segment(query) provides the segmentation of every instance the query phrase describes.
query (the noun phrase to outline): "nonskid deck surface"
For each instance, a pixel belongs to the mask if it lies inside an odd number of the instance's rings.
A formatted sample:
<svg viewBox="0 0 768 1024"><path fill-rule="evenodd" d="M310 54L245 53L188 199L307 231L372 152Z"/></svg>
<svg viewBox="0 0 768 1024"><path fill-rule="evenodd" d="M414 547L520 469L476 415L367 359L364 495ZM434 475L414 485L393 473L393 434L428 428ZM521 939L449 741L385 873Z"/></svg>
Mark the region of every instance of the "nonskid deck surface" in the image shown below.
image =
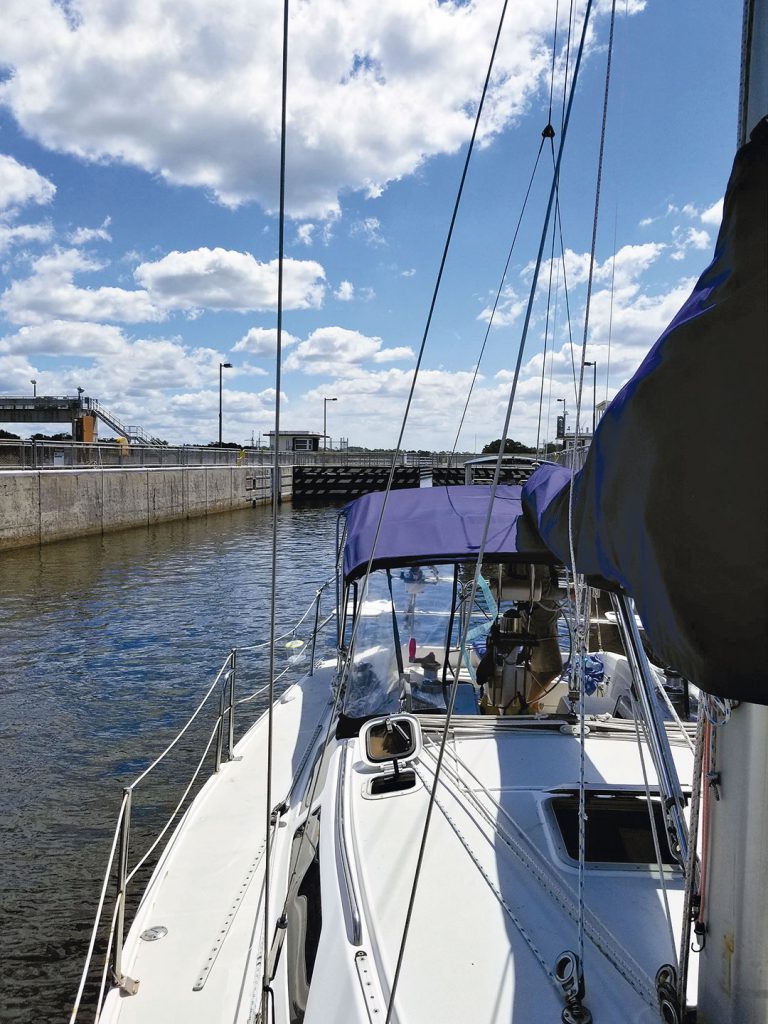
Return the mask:
<svg viewBox="0 0 768 1024"><path fill-rule="evenodd" d="M578 950L577 865L568 855L548 807L554 791L574 791L579 777L579 739L571 734L475 718L456 722L446 751L392 1019L401 1024L559 1020L565 1001L550 972L564 949ZM110 997L103 1022L251 1022L257 1018L262 958L266 731L262 721L237 748L238 757L202 793L164 859L140 909L126 947L125 971L141 983L136 997ZM412 789L383 796L371 795L372 770L363 763L359 738L331 741L315 793L312 813L319 813L321 927L303 1019L306 1024L362 1024L385 1019L434 771L440 718L425 718L424 751L415 763L416 783ZM586 872L585 1002L596 1021L657 1021L653 977L661 964L674 961L656 867L588 865ZM302 752L320 736L316 724L328 711L329 673L320 673L294 687L276 708L273 803L285 797ZM634 733L617 727L615 732L594 732L586 741L586 786L643 791L642 769ZM313 758L308 757L301 780L274 836L271 923L282 914L292 847L307 818L306 796ZM284 946L273 981L276 1022L296 1020L290 976L296 962ZM667 868L665 878L673 919L679 923L682 905L681 877ZM671 743L684 786L691 777L691 757L686 746ZM168 928L168 935L158 942L143 942L137 934L157 924ZM646 750L649 785L657 781ZM353 908L359 915L359 934L352 928Z"/></svg>
<svg viewBox="0 0 768 1024"><path fill-rule="evenodd" d="M577 950L577 864L568 857L545 805L554 789L572 789L578 780L579 740L563 734L490 729L486 734L455 734L447 750L414 908L397 997L400 1024L432 1020L444 1022L560 1020L564 996L549 974L563 949ZM657 1021L653 980L660 964L674 961L656 867L587 867L585 890L588 936L585 946L586 1003L597 1021ZM397 961L435 760L427 752L416 767L417 785L412 791L382 798L370 797L359 761L350 781L351 814L349 828L370 950L386 991ZM634 735L588 737L586 755L586 786L642 788L642 772ZM665 876L673 916L679 921L682 909L682 879L668 870ZM682 779L690 778L691 764L688 749L674 747ZM437 750L438 734L426 735L426 749ZM657 782L649 765L649 784Z"/></svg>
<svg viewBox="0 0 768 1024"><path fill-rule="evenodd" d="M261 950L257 928L264 873L267 723L262 717L234 749L235 758L208 781L170 841L143 899L125 945L123 972L140 983L136 996L110 993L100 1020L105 1024L115 1021L165 1024L244 1020L251 1014L252 976ZM291 686L274 706L273 801L284 800L298 765L318 738L318 723L329 708L331 669L320 669L301 686ZM141 932L159 926L167 927L167 935L156 941L141 940Z"/></svg>

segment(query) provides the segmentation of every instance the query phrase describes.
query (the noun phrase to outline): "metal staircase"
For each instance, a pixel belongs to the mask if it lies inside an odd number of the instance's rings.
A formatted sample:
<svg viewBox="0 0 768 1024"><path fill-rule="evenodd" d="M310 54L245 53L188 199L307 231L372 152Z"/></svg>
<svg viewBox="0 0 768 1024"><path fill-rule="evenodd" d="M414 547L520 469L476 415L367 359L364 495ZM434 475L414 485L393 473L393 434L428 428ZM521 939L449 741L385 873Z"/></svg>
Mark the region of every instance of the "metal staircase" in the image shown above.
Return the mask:
<svg viewBox="0 0 768 1024"><path fill-rule="evenodd" d="M96 399L85 398L81 401L83 408L97 417L120 435L126 438L129 444L135 444L158 447L164 446L164 442L158 438L147 435L139 425L126 425L110 412Z"/></svg>

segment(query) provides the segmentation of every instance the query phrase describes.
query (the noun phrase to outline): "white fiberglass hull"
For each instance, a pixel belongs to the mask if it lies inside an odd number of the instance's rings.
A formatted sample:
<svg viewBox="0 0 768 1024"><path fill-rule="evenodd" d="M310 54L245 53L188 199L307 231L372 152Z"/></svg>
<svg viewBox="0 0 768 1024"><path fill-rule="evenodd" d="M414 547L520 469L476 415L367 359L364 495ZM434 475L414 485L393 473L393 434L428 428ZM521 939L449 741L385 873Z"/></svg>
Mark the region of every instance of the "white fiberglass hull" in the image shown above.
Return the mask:
<svg viewBox="0 0 768 1024"><path fill-rule="evenodd" d="M578 950L578 872L552 814L552 799L577 787L580 740L557 724L476 716L456 719L449 740L392 1017L402 1024L560 1020L565 998L550 972L563 949ZM236 747L236 757L208 782L180 825L152 879L124 948L123 972L140 983L135 996L109 993L101 1024L256 1021L262 987L266 721L262 718ZM273 943L275 1021L366 1023L385 1020L434 770L442 716L423 716L424 750L413 766L416 784L406 791L373 796L369 785L377 773L362 761L360 739L330 740L314 790L312 815L319 813L319 876L315 894L299 895L288 918L306 930L297 938ZM657 1021L654 976L661 964L675 962L656 866L588 864L585 885L585 1002L596 1021ZM275 706L273 805L288 800L274 831L269 935L283 912L294 859L307 818L316 753L326 734L332 668L324 667L289 689ZM614 720L594 724L586 743L586 787L592 790L644 793L642 768L633 725ZM663 873L677 942L682 908L681 873L668 867ZM691 779L691 751L671 738L681 780ZM140 934L159 925L168 929L164 938L147 942ZM311 974L310 986L296 989L296 972ZM649 785L657 784L645 750Z"/></svg>

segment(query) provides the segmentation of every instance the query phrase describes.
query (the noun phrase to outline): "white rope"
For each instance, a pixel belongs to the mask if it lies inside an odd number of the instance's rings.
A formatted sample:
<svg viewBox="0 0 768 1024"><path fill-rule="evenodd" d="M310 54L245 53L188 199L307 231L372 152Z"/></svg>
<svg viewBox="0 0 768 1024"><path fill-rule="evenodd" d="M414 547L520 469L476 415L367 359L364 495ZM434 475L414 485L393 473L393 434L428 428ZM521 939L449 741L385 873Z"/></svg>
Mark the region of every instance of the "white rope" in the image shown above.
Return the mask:
<svg viewBox="0 0 768 1024"><path fill-rule="evenodd" d="M195 770L177 805L163 828L154 841L132 870L126 877L125 881L126 887L156 848L170 827L184 802L197 778L219 728L219 721L217 720Z"/></svg>
<svg viewBox="0 0 768 1024"><path fill-rule="evenodd" d="M494 832L542 887L545 893L559 905L574 924L578 923L578 906L571 893L558 882L554 872L545 870L541 862L541 854L527 834L503 806L487 789L472 769L454 748L453 753L454 760L475 783L496 812L495 818L482 803L477 795L455 770L446 768L449 779L460 792L452 795L460 802L462 794L471 801ZM656 1007L656 994L654 982L619 940L594 913L585 909L585 931L588 938L627 983L651 1006ZM516 839L499 823L503 816L515 833ZM434 759L436 753L426 745L424 749ZM450 791L442 779L443 787Z"/></svg>
<svg viewBox="0 0 768 1024"><path fill-rule="evenodd" d="M681 1008L685 1009L691 932L693 896L700 883L700 877L695 869L697 861L697 846L702 786L702 769L705 745L706 719L703 701L699 700L690 810L690 818L688 840L688 861L686 867L686 876L680 946L678 981L678 997Z"/></svg>
<svg viewBox="0 0 768 1024"><path fill-rule="evenodd" d="M124 792L111 846L106 870L99 898L96 915L82 972L78 989L70 1018L70 1024L74 1024L77 1016L89 971L108 886L111 878L113 864L128 799L128 793Z"/></svg>
<svg viewBox="0 0 768 1024"><path fill-rule="evenodd" d="M513 923L539 965L553 984L558 994L562 995L562 990L545 958L538 948L528 930L506 900L499 888L494 882L478 857L473 851L466 837L439 799L435 797L435 803L446 819L475 866L494 894L502 907ZM429 782L424 777L417 764L413 764L415 771L426 790L430 788Z"/></svg>

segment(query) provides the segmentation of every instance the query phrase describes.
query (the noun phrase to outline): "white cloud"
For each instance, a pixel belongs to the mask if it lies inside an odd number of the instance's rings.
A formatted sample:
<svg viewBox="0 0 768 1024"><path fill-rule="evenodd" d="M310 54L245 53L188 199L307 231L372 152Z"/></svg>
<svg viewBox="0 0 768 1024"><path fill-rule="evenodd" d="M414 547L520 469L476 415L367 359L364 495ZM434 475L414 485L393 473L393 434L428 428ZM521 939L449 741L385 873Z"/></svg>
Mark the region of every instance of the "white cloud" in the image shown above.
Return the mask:
<svg viewBox="0 0 768 1024"><path fill-rule="evenodd" d="M315 228L315 224L310 222L298 225L297 232L297 242L307 246L311 246L313 239L313 235Z"/></svg>
<svg viewBox="0 0 768 1024"><path fill-rule="evenodd" d="M671 258L678 261L682 260L689 250L706 251L711 248L711 238L708 231L691 227L687 228L677 226L673 231L674 250L671 254Z"/></svg>
<svg viewBox="0 0 768 1024"><path fill-rule="evenodd" d="M340 284L338 289L334 293L335 298L340 301L351 301L354 297L354 287L350 281L343 280Z"/></svg>
<svg viewBox="0 0 768 1024"><path fill-rule="evenodd" d="M214 6L202 0L136 0L127 18L124 5L102 0L80 0L74 5L41 0L6 0L0 62L14 70L0 86L0 98L26 134L48 147L94 161L121 161L181 184L203 187L229 206L254 198L271 210L276 210L280 104L280 53L274 37L279 27L274 7L265 0L224 0ZM415 171L428 157L456 151L469 137L499 11L493 4L404 0L361 0L353 5L333 0L323 4L294 4L290 20L288 209L293 216L325 217L338 211L340 191L353 189L377 196L389 183ZM549 73L552 24L551 4L522 0L511 6L481 129L481 144L487 142L526 110ZM568 5L560 5L561 37L564 41Z"/></svg>
<svg viewBox="0 0 768 1024"><path fill-rule="evenodd" d="M55 185L32 168L26 167L9 155L0 154L0 211L15 210L29 203L43 204L50 203L56 192Z"/></svg>
<svg viewBox="0 0 768 1024"><path fill-rule="evenodd" d="M277 336L277 328L269 328L253 327L233 347L234 352L247 352L257 356L274 356L276 352ZM299 339L283 330L281 339L283 349L289 346L297 344Z"/></svg>
<svg viewBox="0 0 768 1024"><path fill-rule="evenodd" d="M350 234L353 236L359 236L363 238L368 245L381 245L385 244L380 232L381 225L379 219L375 217L367 217L353 223L350 228Z"/></svg>
<svg viewBox="0 0 768 1024"><path fill-rule="evenodd" d="M493 323L495 327L507 326L514 323L526 308L528 299L518 295L511 286L506 286L502 291L493 318ZM478 320L488 323L493 312L492 304L485 307L478 316Z"/></svg>
<svg viewBox="0 0 768 1024"><path fill-rule="evenodd" d="M8 225L0 222L0 253L4 252L16 243L49 243L53 236L53 229L50 223L18 225Z"/></svg>
<svg viewBox="0 0 768 1024"><path fill-rule="evenodd" d="M723 210L723 198L721 198L700 214L700 219L705 225L719 229L722 220Z"/></svg>
<svg viewBox="0 0 768 1024"><path fill-rule="evenodd" d="M77 246L85 245L93 241L111 241L111 236L108 229L112 219L108 216L98 228L92 228L78 227L70 234L69 239L70 244Z"/></svg>
<svg viewBox="0 0 768 1024"><path fill-rule="evenodd" d="M216 310L275 310L277 301L277 259L263 264L249 254L220 248L203 248L186 252L173 251L158 261L142 263L133 272L137 282L145 287L155 302L170 309L185 309L204 308ZM320 264L313 261L286 259L284 263L283 300L285 309L318 308L323 302L325 272Z"/></svg>
<svg viewBox="0 0 768 1024"><path fill-rule="evenodd" d="M88 321L105 320L132 322L157 321L165 318L166 312L157 306L146 291L133 291L115 287L81 288L73 284L74 274L99 272L105 265L92 260L76 249L55 249L32 262L32 272L29 277L12 282L0 298L0 307L10 322L31 324L44 322L50 319L62 319Z"/></svg>
<svg viewBox="0 0 768 1024"><path fill-rule="evenodd" d="M285 362L285 370L298 370L311 374L326 374L344 377L358 373L361 365L368 361L379 362L413 358L412 349L405 347L382 349L382 338L368 337L359 332L336 326L317 328L290 353Z"/></svg>
<svg viewBox="0 0 768 1024"><path fill-rule="evenodd" d="M14 334L0 338L0 352L15 352L38 353L50 356L66 354L86 355L92 357L102 354L114 354L125 351L126 340L121 329L115 326L97 323L54 320L43 323L22 327Z"/></svg>

